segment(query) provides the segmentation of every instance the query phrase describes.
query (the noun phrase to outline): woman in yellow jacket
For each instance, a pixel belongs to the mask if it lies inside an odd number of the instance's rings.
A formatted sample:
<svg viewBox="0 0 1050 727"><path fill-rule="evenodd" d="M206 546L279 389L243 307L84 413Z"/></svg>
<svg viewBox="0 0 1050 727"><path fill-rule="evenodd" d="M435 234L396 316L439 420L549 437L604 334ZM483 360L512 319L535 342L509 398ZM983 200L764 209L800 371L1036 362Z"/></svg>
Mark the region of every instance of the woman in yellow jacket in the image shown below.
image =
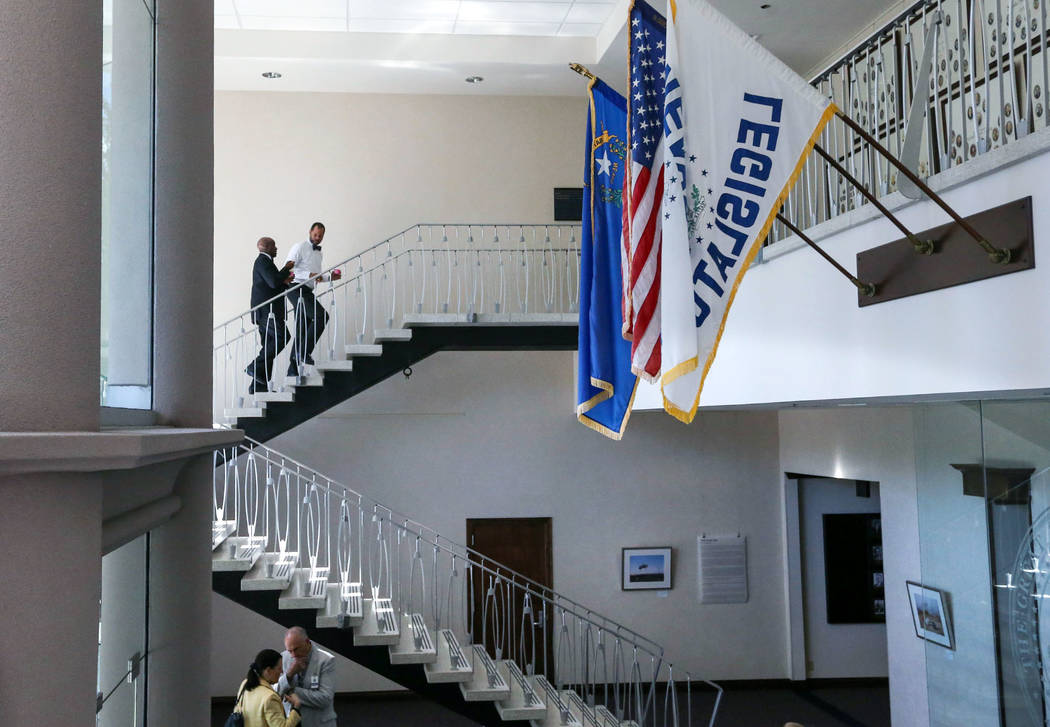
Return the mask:
<svg viewBox="0 0 1050 727"><path fill-rule="evenodd" d="M244 727L296 727L300 722L300 700L294 693L290 693L283 698L291 704L291 711L286 717L280 695L272 688L282 674L282 660L280 652L270 649L264 649L256 657L238 691L238 700L234 711L242 714L244 719Z"/></svg>

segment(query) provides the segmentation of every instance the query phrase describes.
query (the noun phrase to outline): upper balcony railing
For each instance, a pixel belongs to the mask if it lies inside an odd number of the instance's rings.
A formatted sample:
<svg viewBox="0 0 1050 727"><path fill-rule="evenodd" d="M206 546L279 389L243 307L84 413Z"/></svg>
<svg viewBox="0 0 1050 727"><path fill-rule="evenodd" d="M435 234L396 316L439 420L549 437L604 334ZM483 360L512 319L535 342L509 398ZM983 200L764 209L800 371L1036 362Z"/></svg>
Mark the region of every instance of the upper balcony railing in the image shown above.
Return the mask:
<svg viewBox="0 0 1050 727"><path fill-rule="evenodd" d="M1050 86L1046 0L929 0L917 3L811 81L884 146L924 177L944 172L1046 127L1050 111L1046 96ZM804 230L869 203L827 162L812 154L784 207L784 215ZM832 123L818 143L878 197L898 190L898 174L866 142L842 124ZM904 149L910 121L923 125L917 153ZM772 227L767 244L792 236L779 222ZM919 115L910 113L917 98ZM927 44L929 60L923 73Z"/></svg>
<svg viewBox="0 0 1050 727"><path fill-rule="evenodd" d="M317 360L345 360L348 346L372 343L378 330L397 328L419 316L447 318L449 322L510 322L577 314L579 303L579 225L465 224L418 224L326 269L326 274L339 269L343 278L334 282L318 282L314 291L318 309L306 312L296 298L300 284L275 298L214 327L214 421L227 419L226 412L250 406L248 367L265 344L256 321L259 317L268 330L285 329L293 341L276 353L273 362L258 373L268 381L270 392L282 392L293 355L303 359L302 345L310 339ZM327 325L311 339L300 312L328 316Z"/></svg>

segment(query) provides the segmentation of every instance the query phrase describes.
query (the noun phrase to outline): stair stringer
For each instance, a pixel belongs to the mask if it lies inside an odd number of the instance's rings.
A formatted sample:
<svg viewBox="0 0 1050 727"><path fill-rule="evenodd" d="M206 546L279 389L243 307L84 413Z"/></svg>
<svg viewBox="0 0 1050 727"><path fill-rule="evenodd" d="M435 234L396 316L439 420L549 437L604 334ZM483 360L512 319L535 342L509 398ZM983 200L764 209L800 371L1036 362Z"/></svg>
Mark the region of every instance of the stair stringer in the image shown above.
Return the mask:
<svg viewBox="0 0 1050 727"><path fill-rule="evenodd" d="M486 727L507 726L529 727L529 721L506 721L501 719L493 702L467 702L463 699L457 683L431 683L427 681L423 667L419 664L391 665L388 646L354 646L353 629L321 628L314 626L317 615L317 609L278 609L279 591L241 591L241 572L213 572L212 581L215 592L287 628L306 624L312 640L322 643L325 647L418 694Z"/></svg>
<svg viewBox="0 0 1050 727"><path fill-rule="evenodd" d="M268 402L263 417L240 418L235 426L245 431L246 435L258 442L263 443L320 414L361 392L442 350L500 351L505 350L575 350L577 346L577 327L569 325L496 325L473 324L465 325L413 326L410 341L384 341L382 356L355 358L352 371L325 371L322 387L297 387L294 402Z"/></svg>

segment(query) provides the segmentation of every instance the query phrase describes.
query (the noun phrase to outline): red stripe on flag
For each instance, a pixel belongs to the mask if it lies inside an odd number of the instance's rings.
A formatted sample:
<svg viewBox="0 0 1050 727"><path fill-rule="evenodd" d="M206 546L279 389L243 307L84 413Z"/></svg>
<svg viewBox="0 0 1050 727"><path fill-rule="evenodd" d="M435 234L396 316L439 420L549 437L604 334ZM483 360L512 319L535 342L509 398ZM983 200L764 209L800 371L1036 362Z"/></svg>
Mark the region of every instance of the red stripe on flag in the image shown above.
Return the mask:
<svg viewBox="0 0 1050 727"><path fill-rule="evenodd" d="M650 168L644 167L640 168L630 197L632 252L630 268L631 280L630 286L632 319L632 367L650 381L659 376L661 364L658 311L660 288L660 220L664 174L662 163L654 183ZM651 274L651 279L641 280L644 272ZM639 212L648 213L644 219L636 218Z"/></svg>

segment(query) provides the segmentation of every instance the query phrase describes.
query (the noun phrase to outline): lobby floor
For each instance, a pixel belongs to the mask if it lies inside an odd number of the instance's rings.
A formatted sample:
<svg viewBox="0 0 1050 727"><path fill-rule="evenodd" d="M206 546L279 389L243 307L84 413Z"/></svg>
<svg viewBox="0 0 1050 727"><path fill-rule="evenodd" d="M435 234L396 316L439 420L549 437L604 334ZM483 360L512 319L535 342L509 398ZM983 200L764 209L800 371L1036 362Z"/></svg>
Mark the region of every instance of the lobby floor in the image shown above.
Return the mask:
<svg viewBox="0 0 1050 727"><path fill-rule="evenodd" d="M783 727L785 722L794 721L806 727L890 727L888 687L883 683L837 685L833 683L795 687L773 686L727 686L715 727ZM403 725L415 725L419 727L471 727L475 723L438 705L414 697L382 696L355 697L347 695L337 697L336 709L340 717L339 727L391 727ZM707 727L712 697L694 696L692 727ZM212 725L221 727L230 709L230 702L217 702L214 707ZM662 716L658 715L656 725L663 725ZM684 713L685 705L680 702L680 708Z"/></svg>

